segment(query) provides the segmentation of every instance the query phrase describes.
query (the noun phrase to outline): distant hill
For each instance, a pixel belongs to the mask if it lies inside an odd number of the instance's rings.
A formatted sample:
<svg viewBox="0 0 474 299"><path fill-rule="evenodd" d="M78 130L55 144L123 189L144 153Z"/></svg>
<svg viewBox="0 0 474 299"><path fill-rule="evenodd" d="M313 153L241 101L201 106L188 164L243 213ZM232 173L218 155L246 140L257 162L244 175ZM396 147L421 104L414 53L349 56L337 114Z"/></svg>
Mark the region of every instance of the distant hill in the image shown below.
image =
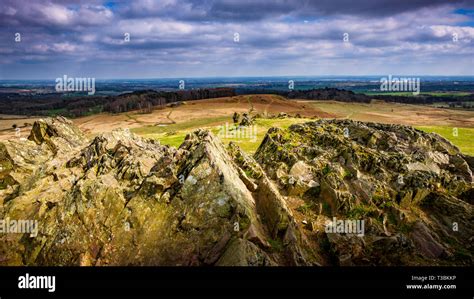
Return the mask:
<svg viewBox="0 0 474 299"><path fill-rule="evenodd" d="M474 106L466 103L474 101L474 94L466 95L454 95L437 96L426 94L421 94L417 96L397 95L390 94L384 95L369 95L342 89L328 87L319 89L282 91L278 90L266 90L223 88L212 88L170 91L143 90L109 96L66 95L57 93L41 94L36 95L20 93L5 93L0 96L0 114L19 115L30 115L49 116L60 115L70 117L79 117L103 112L118 113L137 110L148 112L157 107L163 107L168 104L183 101L198 100L234 96L238 94L242 95L255 94L276 94L291 99L326 100L349 102L369 103L373 99L402 103L419 104L448 103L450 107L457 107L468 108Z"/></svg>
<svg viewBox="0 0 474 299"><path fill-rule="evenodd" d="M363 94L357 94L351 91L334 88L323 88L325 89L300 90L293 90L287 93L286 97L290 99L306 99L329 100L334 100L346 102L369 102L372 98Z"/></svg>
<svg viewBox="0 0 474 299"><path fill-rule="evenodd" d="M19 115L42 115L46 116L59 115L73 117L83 116L104 111L106 112L117 113L135 110L148 110L154 107L159 107L170 103L182 101L206 99L232 96L236 95L234 89L228 88L216 88L210 89L181 90L168 92L149 90L136 91L129 93L124 93L117 96L63 96L57 93L34 95L14 93L10 94L5 94L0 97L0 114Z"/></svg>
<svg viewBox="0 0 474 299"><path fill-rule="evenodd" d="M169 92L160 92L152 90L138 91L130 93L126 93L112 98L104 105L104 111L115 113L124 112L134 110L149 109L153 107L162 107L167 104L181 101L198 100L234 96L236 95L234 90L230 88L217 88L213 89L184 90Z"/></svg>

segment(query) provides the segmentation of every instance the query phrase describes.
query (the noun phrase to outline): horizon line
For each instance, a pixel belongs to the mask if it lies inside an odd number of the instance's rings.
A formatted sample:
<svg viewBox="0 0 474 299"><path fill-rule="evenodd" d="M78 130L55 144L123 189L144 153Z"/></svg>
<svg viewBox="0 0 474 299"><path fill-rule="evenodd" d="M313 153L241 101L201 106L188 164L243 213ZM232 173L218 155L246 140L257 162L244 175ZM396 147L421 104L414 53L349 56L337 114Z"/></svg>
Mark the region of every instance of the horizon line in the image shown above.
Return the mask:
<svg viewBox="0 0 474 299"><path fill-rule="evenodd" d="M430 75L408 74L386 74L382 75L378 74L372 75L267 75L257 76L253 75L247 76L213 76L191 77L157 77L129 78L118 78L120 77L110 78L88 77L80 76L80 78L93 78L96 80L152 80L170 80L177 79L175 80L192 79L228 79L251 78L291 78L289 77L298 78L320 78L343 77L361 78L368 77L385 77L389 76L422 77L474 77L474 75ZM15 78L11 79L0 79L0 82L5 81L54 81L58 78L62 78L64 74L59 77L54 78L34 79L24 79L26 78L19 79ZM76 76L67 76L71 78L76 78Z"/></svg>

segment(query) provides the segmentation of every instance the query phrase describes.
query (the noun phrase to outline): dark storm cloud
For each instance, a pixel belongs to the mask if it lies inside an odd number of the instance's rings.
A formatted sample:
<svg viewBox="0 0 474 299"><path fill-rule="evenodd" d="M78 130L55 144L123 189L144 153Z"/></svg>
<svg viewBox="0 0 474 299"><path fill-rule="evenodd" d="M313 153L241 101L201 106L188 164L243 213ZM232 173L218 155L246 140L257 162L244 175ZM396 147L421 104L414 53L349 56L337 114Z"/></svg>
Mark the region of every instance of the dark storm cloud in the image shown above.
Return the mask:
<svg viewBox="0 0 474 299"><path fill-rule="evenodd" d="M298 10L298 5L289 1L249 1L245 0L241 1L225 1L217 1L211 4L206 17L216 20L226 21L237 20L245 21L258 20L273 17L278 17L290 14Z"/></svg>
<svg viewBox="0 0 474 299"><path fill-rule="evenodd" d="M447 5L458 5L464 7L474 7L474 1L466 0L414 0L410 1L390 0L316 0L302 0L298 1L284 0L241 0L195 1L191 0L183 1L166 1L162 4L139 0L130 6L123 9L122 13L129 17L157 16L174 18L179 20L228 22L235 21L256 21L270 18L290 16L299 17L317 18L336 15L346 15L370 17L377 17L390 16L419 9Z"/></svg>
<svg viewBox="0 0 474 299"><path fill-rule="evenodd" d="M358 1L348 0L320 0L316 1L306 0L304 3L303 8L299 10L301 14L313 15L311 14L328 15L336 15L343 14L347 15L364 16L379 17L390 16L406 12L414 11L423 8L427 8L445 5L461 5L465 6L469 5L473 6L473 1L467 0L412 0L408 1L392 0L362 0Z"/></svg>

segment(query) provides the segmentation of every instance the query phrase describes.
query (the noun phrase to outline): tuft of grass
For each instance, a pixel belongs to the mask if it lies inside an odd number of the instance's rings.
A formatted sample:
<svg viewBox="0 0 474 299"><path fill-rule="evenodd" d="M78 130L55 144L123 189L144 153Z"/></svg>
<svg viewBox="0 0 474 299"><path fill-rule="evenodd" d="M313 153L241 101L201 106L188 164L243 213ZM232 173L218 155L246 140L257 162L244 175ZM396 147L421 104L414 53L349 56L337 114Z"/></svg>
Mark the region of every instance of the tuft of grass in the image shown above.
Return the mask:
<svg viewBox="0 0 474 299"><path fill-rule="evenodd" d="M305 202L305 203L298 207L296 210L300 212L305 215L309 215L314 208L315 207L315 203L313 202L308 202L310 203Z"/></svg>
<svg viewBox="0 0 474 299"><path fill-rule="evenodd" d="M166 145L167 145L178 148L183 142L185 138L186 134L187 133L179 133L179 134L168 136L155 137L154 139L158 140L161 144Z"/></svg>
<svg viewBox="0 0 474 299"><path fill-rule="evenodd" d="M366 217L367 216L372 216L373 213L377 210L373 207L361 204L355 206L348 212L347 217L351 219L361 219Z"/></svg>
<svg viewBox="0 0 474 299"><path fill-rule="evenodd" d="M331 172L331 167L327 164L326 164L322 171L323 175L325 176Z"/></svg>
<svg viewBox="0 0 474 299"><path fill-rule="evenodd" d="M269 238L268 241L274 251L278 252L282 252L284 248L284 246L282 241L277 239L273 239Z"/></svg>

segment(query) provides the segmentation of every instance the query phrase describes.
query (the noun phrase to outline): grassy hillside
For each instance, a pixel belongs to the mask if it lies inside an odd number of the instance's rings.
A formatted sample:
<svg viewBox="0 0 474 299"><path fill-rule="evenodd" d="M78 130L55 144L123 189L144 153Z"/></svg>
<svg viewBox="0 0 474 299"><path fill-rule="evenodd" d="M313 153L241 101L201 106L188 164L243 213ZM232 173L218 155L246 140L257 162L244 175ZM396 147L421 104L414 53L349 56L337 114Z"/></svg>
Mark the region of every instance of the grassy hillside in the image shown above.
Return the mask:
<svg viewBox="0 0 474 299"><path fill-rule="evenodd" d="M258 108L258 112L264 109L272 109L274 114L279 111L290 111L295 108L285 107L285 103L293 105L298 103L302 108L298 112L308 109L314 109L322 114L330 114L337 118L346 118L361 121L404 124L413 126L421 130L439 134L459 147L464 154L474 155L474 111L457 111L430 107L426 106L390 103L375 101L369 104L363 103L345 103L333 101L282 101L276 105L272 102L273 96L269 96L267 105ZM223 125L228 124L228 130L232 132L235 128L232 123L231 114L235 111L245 111L243 107L237 108L243 103L238 102L222 102L213 104L214 106L205 106L207 102L202 102L182 108L194 110L174 111L173 116L183 114L182 118L178 118L176 124L160 125L153 125L148 122L140 122L147 125L134 128L133 132L143 136L159 140L162 144L166 144L177 147L181 144L187 134L199 128L211 129L215 135L219 136L219 132ZM233 141L240 145L246 152L251 153L255 152L269 128L273 127L286 128L295 123L311 121L309 115L302 118L270 119L261 118L257 120L252 132L256 138L242 137L230 137L220 136L224 143ZM199 118L189 118L196 115L196 111L200 111ZM453 133L453 128L458 128L457 137ZM218 114L216 108L221 108Z"/></svg>
<svg viewBox="0 0 474 299"><path fill-rule="evenodd" d="M210 129L217 137L226 124L229 132L235 131L236 127L232 122L231 117L221 117L219 118L214 118L194 120L187 122L160 127L156 126L148 126L131 130L131 131L144 137L151 138L158 140L163 144L165 144L177 147L182 143L187 134L199 128ZM312 119L298 118L287 118L285 119L257 119L255 125L243 130L249 130L247 134L242 133L242 137L226 137L224 136L220 139L226 144L232 141L236 143L245 151L249 153L254 153L260 144L268 130L272 127L287 128L292 124L310 121Z"/></svg>
<svg viewBox="0 0 474 299"><path fill-rule="evenodd" d="M441 126L420 126L415 128L417 128L426 132L433 132L438 134L450 141L454 144L459 147L462 152L469 155L474 156L474 128L457 128L457 136L455 136L454 131L455 127Z"/></svg>
<svg viewBox="0 0 474 299"><path fill-rule="evenodd" d="M219 118L200 119L182 123L165 126L150 126L134 129L131 131L142 136L158 140L163 144L179 147L187 134L199 128L203 128L210 129L215 135L219 136L220 130L225 127L226 121L228 124L229 131L235 130L235 126L231 122L230 117L217 117ZM269 128L274 127L287 128L292 124L306 122L312 120L307 118L289 118L285 119L257 119L255 127L248 130L256 130L244 137L225 137L221 138L226 145L231 141L236 142L244 150L249 153L254 153L260 144ZM447 126L416 126L416 128L429 133L436 133L447 139L460 148L463 153L474 156L474 128L457 128L458 132L458 137L453 134L453 127ZM255 136L252 135L256 132Z"/></svg>

